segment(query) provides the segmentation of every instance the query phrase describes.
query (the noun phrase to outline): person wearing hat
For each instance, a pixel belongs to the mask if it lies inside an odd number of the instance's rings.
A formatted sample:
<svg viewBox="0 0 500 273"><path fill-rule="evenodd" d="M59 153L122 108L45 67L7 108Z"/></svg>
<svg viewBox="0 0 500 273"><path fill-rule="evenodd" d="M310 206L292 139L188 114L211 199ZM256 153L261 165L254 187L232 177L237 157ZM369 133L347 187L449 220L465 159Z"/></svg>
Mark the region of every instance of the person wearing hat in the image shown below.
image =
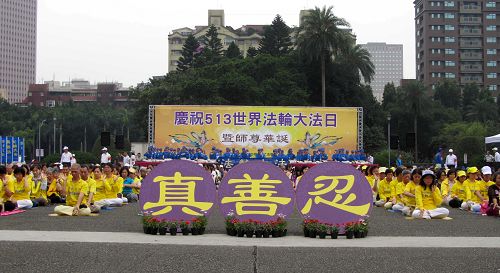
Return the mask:
<svg viewBox="0 0 500 273"><path fill-rule="evenodd" d="M467 176L465 171L461 170L457 172L457 178L456 183L452 186L451 199L449 202L449 206L453 208L461 208L465 210L469 209L468 201L470 201L471 197L471 193L467 183L466 184Z"/></svg>
<svg viewBox="0 0 500 273"><path fill-rule="evenodd" d="M493 148L494 156L494 161L498 163L499 161L500 163L500 153L498 152L498 148L494 147L496 148Z"/></svg>
<svg viewBox="0 0 500 273"><path fill-rule="evenodd" d="M415 191L416 187L419 183L422 175L422 170L418 168L415 168L411 174L410 182L407 183L405 187L404 193L403 193L405 197L405 206L402 211L403 215L408 216L412 216L412 214L416 206Z"/></svg>
<svg viewBox="0 0 500 273"><path fill-rule="evenodd" d="M105 147L103 147L101 151L102 152L101 157L100 163L103 164L107 163L111 163L112 157L111 159L111 155L108 153L108 149Z"/></svg>
<svg viewBox="0 0 500 273"><path fill-rule="evenodd" d="M481 208L481 204L482 204L487 201L485 196L482 196L481 191L482 191L482 187L481 183L477 180L479 175L479 171L477 167L469 167L467 170L467 175L468 179L464 182L467 183L469 189L471 193L471 199L469 203L469 207L472 211L477 213L480 212Z"/></svg>
<svg viewBox="0 0 500 273"><path fill-rule="evenodd" d="M442 203L442 198L441 193L439 189L436 184L436 177L433 171L429 170L424 170L422 176L419 182L415 189L415 193L416 207L411 216L415 218L426 219L443 219L449 215L449 210L445 208L440 207Z"/></svg>
<svg viewBox="0 0 500 273"><path fill-rule="evenodd" d="M446 166L448 169L452 169L452 168L456 169L458 165L458 161L457 156L452 152L454 152L453 149L449 149L449 153L446 157Z"/></svg>
<svg viewBox="0 0 500 273"><path fill-rule="evenodd" d="M449 205L449 202L452 200L451 195L453 185L456 183L456 171L454 170L448 170L446 174L446 178L441 184L441 188L440 188L443 199L443 204L445 205Z"/></svg>
<svg viewBox="0 0 500 273"><path fill-rule="evenodd" d="M69 148L66 146L64 146L62 155L61 156L60 163L65 166L70 167L71 165L71 160L73 156L72 153L69 152Z"/></svg>
<svg viewBox="0 0 500 273"><path fill-rule="evenodd" d="M485 197L488 197L488 188L496 183L492 180L492 171L491 167L487 166L484 166L481 170L482 179L483 180L479 181L481 185L481 195Z"/></svg>
<svg viewBox="0 0 500 273"><path fill-rule="evenodd" d="M493 176L493 180L494 184L488 187L488 195L489 199L487 212L485 213L489 216L499 216L500 205L500 201L499 197L500 193L500 172L496 172Z"/></svg>
<svg viewBox="0 0 500 273"><path fill-rule="evenodd" d="M74 155L73 153L70 161L71 166L72 165L77 163L76 157L75 153Z"/></svg>

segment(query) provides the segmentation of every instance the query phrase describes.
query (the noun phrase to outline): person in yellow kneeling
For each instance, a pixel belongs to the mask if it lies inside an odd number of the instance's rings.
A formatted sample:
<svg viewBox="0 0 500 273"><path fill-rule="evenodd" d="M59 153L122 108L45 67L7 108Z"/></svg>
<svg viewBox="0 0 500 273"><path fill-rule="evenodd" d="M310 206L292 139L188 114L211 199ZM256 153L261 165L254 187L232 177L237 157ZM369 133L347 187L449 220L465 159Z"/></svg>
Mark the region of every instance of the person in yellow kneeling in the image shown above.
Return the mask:
<svg viewBox="0 0 500 273"><path fill-rule="evenodd" d="M449 210L445 208L439 207L442 202L442 198L441 193L437 185L436 177L432 170L425 170L422 174L419 184L415 188L415 193L416 207L412 214L413 218L430 219L441 219L447 217L449 214Z"/></svg>
<svg viewBox="0 0 500 273"><path fill-rule="evenodd" d="M417 168L418 169L414 169L412 173L410 182L405 186L404 197L405 206L402 211L403 215L407 216L411 216L413 211L414 210L416 206L415 195L415 188L418 184L421 178L422 172L422 170Z"/></svg>
<svg viewBox="0 0 500 273"><path fill-rule="evenodd" d="M67 181L65 187L63 188L63 192L66 196L66 205L60 205L54 208L54 212L59 215L76 216L89 216L91 212L90 208L87 207L86 202L86 197L89 191L88 184L82 180L80 175L81 169L80 164L75 164L71 166L71 175L72 179Z"/></svg>

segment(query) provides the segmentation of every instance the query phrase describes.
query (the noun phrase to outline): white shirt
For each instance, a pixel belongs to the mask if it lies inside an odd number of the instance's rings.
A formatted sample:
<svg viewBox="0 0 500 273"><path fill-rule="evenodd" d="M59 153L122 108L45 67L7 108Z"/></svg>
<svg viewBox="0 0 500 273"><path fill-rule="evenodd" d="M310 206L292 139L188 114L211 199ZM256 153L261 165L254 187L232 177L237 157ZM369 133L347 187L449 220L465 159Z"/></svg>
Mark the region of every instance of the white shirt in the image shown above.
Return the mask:
<svg viewBox="0 0 500 273"><path fill-rule="evenodd" d="M124 157L123 160L124 166L125 166L129 167L130 165L131 159L128 155Z"/></svg>
<svg viewBox="0 0 500 273"><path fill-rule="evenodd" d="M373 164L374 163L374 159L373 156L370 155L367 159L367 161L369 164Z"/></svg>
<svg viewBox="0 0 500 273"><path fill-rule="evenodd" d="M495 162L500 162L500 153L497 151L495 154Z"/></svg>
<svg viewBox="0 0 500 273"><path fill-rule="evenodd" d="M111 157L111 156L107 151L106 153L102 153L101 156L101 163L110 163Z"/></svg>
<svg viewBox="0 0 500 273"><path fill-rule="evenodd" d="M63 163L70 163L71 161L72 155L73 154L69 152L65 152L63 153L62 153L60 162Z"/></svg>
<svg viewBox="0 0 500 273"><path fill-rule="evenodd" d="M455 165L453 166L457 167L457 159L456 155L452 154L450 156L450 154L446 156L446 165Z"/></svg>
<svg viewBox="0 0 500 273"><path fill-rule="evenodd" d="M77 163L76 157L75 159L74 157L70 159L72 160L70 161L71 163L71 165L73 165Z"/></svg>
<svg viewBox="0 0 500 273"><path fill-rule="evenodd" d="M136 158L135 154L134 156L133 154L130 158L130 162L131 166L135 166Z"/></svg>

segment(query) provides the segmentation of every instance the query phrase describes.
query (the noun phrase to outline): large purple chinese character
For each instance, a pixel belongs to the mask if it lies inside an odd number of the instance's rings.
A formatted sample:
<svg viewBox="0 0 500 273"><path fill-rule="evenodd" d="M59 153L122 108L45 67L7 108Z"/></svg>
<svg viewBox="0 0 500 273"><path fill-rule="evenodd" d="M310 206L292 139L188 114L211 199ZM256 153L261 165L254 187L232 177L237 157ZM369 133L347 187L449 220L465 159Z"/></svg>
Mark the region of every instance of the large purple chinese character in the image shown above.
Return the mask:
<svg viewBox="0 0 500 273"><path fill-rule="evenodd" d="M337 118L336 114L329 113L331 114L325 114L325 126L328 127L337 127Z"/></svg>
<svg viewBox="0 0 500 273"><path fill-rule="evenodd" d="M265 121L264 122L264 126L277 126L277 122L276 124L277 119L276 114L272 113L265 113L264 117Z"/></svg>
<svg viewBox="0 0 500 273"><path fill-rule="evenodd" d="M255 126L258 126L261 121L261 113L259 112L250 112L249 115L249 124L253 126L255 122Z"/></svg>
<svg viewBox="0 0 500 273"><path fill-rule="evenodd" d="M292 119L293 119L291 114L289 113L285 113L287 114L280 113L278 118L278 122L279 126L292 126Z"/></svg>
<svg viewBox="0 0 500 273"><path fill-rule="evenodd" d="M246 117L245 112L236 112L233 114L234 124L236 126L245 126L246 124Z"/></svg>
<svg viewBox="0 0 500 273"><path fill-rule="evenodd" d="M205 112L191 112L190 115L190 124L193 125L203 125L204 113Z"/></svg>
<svg viewBox="0 0 500 273"><path fill-rule="evenodd" d="M181 111L177 112L176 110L175 115L175 125L188 125L188 118L189 120L188 112Z"/></svg>
<svg viewBox="0 0 500 273"><path fill-rule="evenodd" d="M306 116L301 113L298 113L300 114L294 116L295 119L297 119L296 123L293 125L296 126L300 123L301 123L305 126L307 126L307 125L304 120L304 119L308 117Z"/></svg>
<svg viewBox="0 0 500 273"><path fill-rule="evenodd" d="M309 126L314 127L322 127L322 115L318 113L312 114L311 112L310 117L310 119Z"/></svg>

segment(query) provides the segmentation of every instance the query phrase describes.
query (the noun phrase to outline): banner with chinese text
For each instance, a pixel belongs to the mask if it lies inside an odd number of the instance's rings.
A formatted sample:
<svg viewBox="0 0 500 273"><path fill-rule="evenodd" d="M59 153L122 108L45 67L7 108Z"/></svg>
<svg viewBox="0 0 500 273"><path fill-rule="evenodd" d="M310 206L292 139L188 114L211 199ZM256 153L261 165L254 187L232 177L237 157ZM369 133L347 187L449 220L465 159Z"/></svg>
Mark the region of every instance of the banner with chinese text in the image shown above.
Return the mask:
<svg viewBox="0 0 500 273"><path fill-rule="evenodd" d="M290 148L296 151L301 148L315 149L324 148L329 155L338 149L357 150L361 148L359 122L362 109L358 108L285 107L251 106L163 106L154 106L154 146L159 147L169 147L178 148L182 147L201 148L208 152L214 146L222 150L228 147L237 149L246 148L253 152L262 147L268 153L277 147L286 150Z"/></svg>

